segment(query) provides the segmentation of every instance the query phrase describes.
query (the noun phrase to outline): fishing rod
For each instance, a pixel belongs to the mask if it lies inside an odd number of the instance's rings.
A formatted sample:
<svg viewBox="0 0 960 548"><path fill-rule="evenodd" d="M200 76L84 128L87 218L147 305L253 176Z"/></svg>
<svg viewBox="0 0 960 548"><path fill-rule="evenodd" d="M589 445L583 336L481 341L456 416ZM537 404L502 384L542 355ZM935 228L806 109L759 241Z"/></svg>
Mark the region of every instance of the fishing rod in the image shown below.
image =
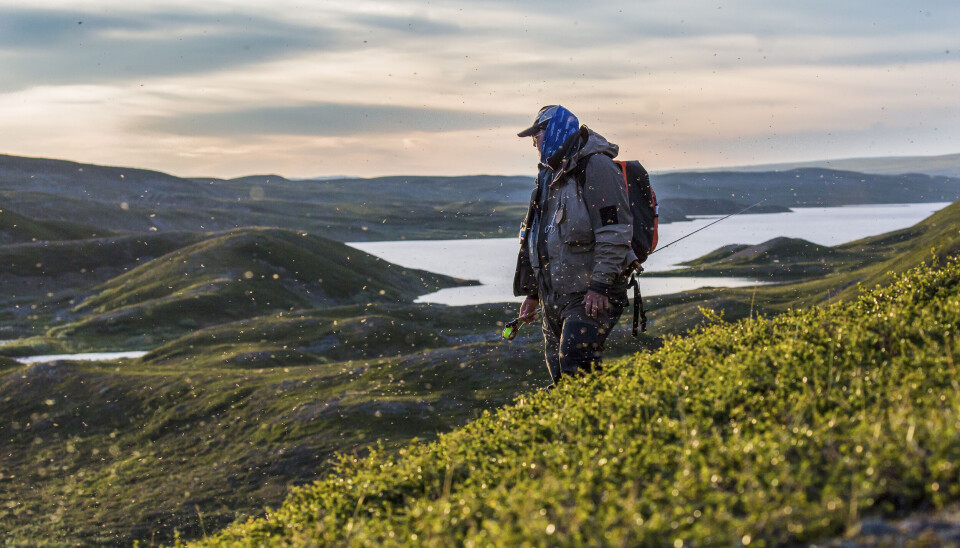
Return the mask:
<svg viewBox="0 0 960 548"><path fill-rule="evenodd" d="M729 214L706 225L671 242L662 247L659 247L648 255L648 256L673 245L676 243L728 218L741 214L763 203L766 199L765 198L756 203L746 207L739 211ZM501 334L504 339L512 341L517 335L520 327L525 323L518 317L506 323ZM541 310L539 306L530 316L535 317ZM644 313L644 332L646 329L646 318ZM636 303L638 292L635 292L634 298ZM636 336L636 331L634 331L634 336ZM633 329L636 330L636 325ZM635 309L635 316L637 311Z"/></svg>
<svg viewBox="0 0 960 548"><path fill-rule="evenodd" d="M731 217L744 213L750 209L759 205L767 199L764 198L758 202L747 207L737 212L729 214L706 225L671 242L652 251L648 256L667 248L682 240L710 227L711 226Z"/></svg>

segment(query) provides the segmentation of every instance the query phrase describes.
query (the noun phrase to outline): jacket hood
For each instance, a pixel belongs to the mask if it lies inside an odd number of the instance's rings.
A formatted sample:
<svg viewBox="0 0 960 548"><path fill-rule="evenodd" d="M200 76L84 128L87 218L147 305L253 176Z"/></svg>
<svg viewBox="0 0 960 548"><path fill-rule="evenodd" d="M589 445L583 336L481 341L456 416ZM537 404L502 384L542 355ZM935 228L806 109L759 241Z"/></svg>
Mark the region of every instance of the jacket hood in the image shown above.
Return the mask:
<svg viewBox="0 0 960 548"><path fill-rule="evenodd" d="M582 126L580 133L584 141L577 156L578 160L587 156L598 153L602 153L612 158L616 157L619 151L618 145L611 143L601 135L586 127Z"/></svg>
<svg viewBox="0 0 960 548"><path fill-rule="evenodd" d="M572 170L581 159L593 154L602 153L612 158L616 157L620 148L584 125L577 132L573 134L560 146L558 150L543 162L547 166L558 172L566 172Z"/></svg>

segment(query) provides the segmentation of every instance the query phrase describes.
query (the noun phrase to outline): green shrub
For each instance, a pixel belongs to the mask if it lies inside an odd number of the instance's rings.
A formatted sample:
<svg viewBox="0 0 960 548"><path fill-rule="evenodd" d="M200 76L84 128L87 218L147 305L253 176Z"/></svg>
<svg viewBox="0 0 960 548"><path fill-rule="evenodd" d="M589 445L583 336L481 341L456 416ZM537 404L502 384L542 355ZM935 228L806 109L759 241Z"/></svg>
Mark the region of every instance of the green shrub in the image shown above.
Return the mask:
<svg viewBox="0 0 960 548"><path fill-rule="evenodd" d="M955 379L960 375L956 328L960 323L960 265L952 261L942 268L921 267L850 302L757 319L703 327L685 337L668 339L663 348L611 365L603 374L567 382L556 390L527 396L429 444L413 444L396 456L377 450L365 458L342 457L335 473L294 493L281 508L264 518L234 525L207 543L214 545L470 545L795 545L841 534L864 514L896 515L920 507L940 507L960 497L960 400Z"/></svg>

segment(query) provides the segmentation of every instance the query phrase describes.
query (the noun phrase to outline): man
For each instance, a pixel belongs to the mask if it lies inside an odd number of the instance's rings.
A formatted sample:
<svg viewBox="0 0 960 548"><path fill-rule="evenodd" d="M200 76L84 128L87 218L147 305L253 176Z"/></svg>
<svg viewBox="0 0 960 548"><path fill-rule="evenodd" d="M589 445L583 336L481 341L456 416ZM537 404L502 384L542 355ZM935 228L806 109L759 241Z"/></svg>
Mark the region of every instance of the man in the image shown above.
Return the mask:
<svg viewBox="0 0 960 548"><path fill-rule="evenodd" d="M554 386L563 378L599 371L604 343L627 303L627 284L629 270L637 258L631 247L632 219L622 173L613 160L619 148L580 123L576 116L560 105L551 105L540 109L531 127L519 133L519 137L531 136L540 155L537 183L521 233L521 246L514 282L514 295L527 296L520 308L520 319L528 324L535 318L538 305L541 309L546 362Z"/></svg>

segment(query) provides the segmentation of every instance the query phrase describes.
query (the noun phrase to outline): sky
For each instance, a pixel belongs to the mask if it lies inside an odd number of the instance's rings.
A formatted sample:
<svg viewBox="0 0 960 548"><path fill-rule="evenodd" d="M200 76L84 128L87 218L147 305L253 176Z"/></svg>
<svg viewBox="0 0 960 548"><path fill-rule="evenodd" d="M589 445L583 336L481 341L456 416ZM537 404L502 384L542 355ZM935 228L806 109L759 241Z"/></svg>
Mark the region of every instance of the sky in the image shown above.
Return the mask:
<svg viewBox="0 0 960 548"><path fill-rule="evenodd" d="M175 175L229 177L269 173L292 177L409 175L534 174L538 157L530 139L517 138L543 104L563 104L582 122L620 146L622 158L641 160L652 171L844 158L952 154L960 151L960 1L884 0L651 0L580 2L564 0L427 2L423 1L171 0L0 0L0 153L161 170Z"/></svg>

